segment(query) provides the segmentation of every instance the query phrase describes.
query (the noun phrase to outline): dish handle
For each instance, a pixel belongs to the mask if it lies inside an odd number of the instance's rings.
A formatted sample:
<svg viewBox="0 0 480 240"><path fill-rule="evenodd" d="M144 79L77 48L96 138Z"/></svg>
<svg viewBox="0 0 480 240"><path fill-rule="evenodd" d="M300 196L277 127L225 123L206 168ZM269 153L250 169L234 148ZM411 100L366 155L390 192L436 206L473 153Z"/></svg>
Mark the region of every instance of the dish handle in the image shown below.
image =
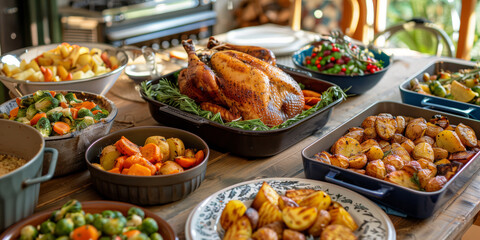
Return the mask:
<svg viewBox="0 0 480 240"><path fill-rule="evenodd" d="M337 185L351 189L360 193L371 197L382 198L386 196L394 188L387 186L381 186L380 189L376 190L372 190L368 189L355 185L354 185L335 178L340 174L340 172L332 169L330 169L329 173L325 176L325 180L328 182L333 183Z"/></svg>
<svg viewBox="0 0 480 240"><path fill-rule="evenodd" d="M458 115L469 118L478 119L474 115L470 114L476 109L470 107L469 108L464 110L453 107L451 107L440 105L433 103L431 98L425 98L421 101L421 105L425 108L430 109L435 109Z"/></svg>
<svg viewBox="0 0 480 240"><path fill-rule="evenodd" d="M159 107L159 111L162 112L172 115L183 120L185 120L189 122L189 124L193 123L198 127L202 125L207 124L207 120L205 118L191 114L192 113L185 112L174 107L168 106L170 105L167 105Z"/></svg>
<svg viewBox="0 0 480 240"><path fill-rule="evenodd" d="M48 180L52 178L55 171L56 165L57 164L58 152L56 149L52 148L45 147L44 150L44 152L50 152L51 154L50 165L47 174L43 176L36 178L27 179L23 182L23 186L24 188L34 184L40 183Z"/></svg>

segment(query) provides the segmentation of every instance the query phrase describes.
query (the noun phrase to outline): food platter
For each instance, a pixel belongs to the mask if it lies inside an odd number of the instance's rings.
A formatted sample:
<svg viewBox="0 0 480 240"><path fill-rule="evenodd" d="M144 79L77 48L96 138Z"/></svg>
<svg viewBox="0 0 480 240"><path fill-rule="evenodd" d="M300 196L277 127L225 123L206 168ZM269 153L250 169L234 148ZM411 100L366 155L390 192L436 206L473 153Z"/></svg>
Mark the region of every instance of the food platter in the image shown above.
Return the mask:
<svg viewBox="0 0 480 240"><path fill-rule="evenodd" d="M213 194L201 202L193 209L188 218L185 227L186 240L199 239L221 239L223 232L219 224L220 215L224 207L229 200L235 199L243 201L247 206L252 202L263 182L265 181L276 190L279 194L283 194L287 189L294 189L309 188L324 191L330 195L333 201L339 202L349 212L360 227L356 232L358 239L381 239L392 240L396 238L396 233L392 223L387 215L376 205L366 198L348 189L332 184L324 182L306 179L294 178L264 178L239 183L221 190Z"/></svg>

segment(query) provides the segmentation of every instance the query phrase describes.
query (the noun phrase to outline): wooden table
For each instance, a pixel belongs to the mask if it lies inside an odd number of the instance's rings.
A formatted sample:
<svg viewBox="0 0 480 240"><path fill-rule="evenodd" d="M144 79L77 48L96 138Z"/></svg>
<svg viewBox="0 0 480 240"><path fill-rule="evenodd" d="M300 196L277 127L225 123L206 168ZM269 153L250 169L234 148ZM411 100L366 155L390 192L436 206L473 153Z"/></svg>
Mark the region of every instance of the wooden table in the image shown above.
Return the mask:
<svg viewBox="0 0 480 240"><path fill-rule="evenodd" d="M270 177L290 177L305 178L301 156L301 150L317 139L370 105L376 101L385 100L401 101L398 85L406 79L420 70L434 58L428 57L414 56L416 57L398 57L394 62L380 83L363 95L350 97L344 102L334 108L331 117L326 126L288 149L272 157L257 159L247 159L224 152L220 152L213 149L208 164L205 180L197 190L184 199L173 203L159 206L147 206L146 208L154 212L169 222L181 240L185 238L185 223L190 212L198 203L210 195L219 190L237 183L249 180ZM480 208L480 176L477 172L469 183L450 201L430 218L423 220L405 218L389 215L396 229L397 239L459 239L472 223ZM89 179L89 174L86 170L67 176L53 179L42 184L36 212L59 207L69 199L76 199L83 201L104 199L92 186ZM133 97L134 101L124 98L128 92L132 93L133 84L120 79L106 96L113 100L119 109L112 131L128 127L146 125L159 125L150 115L147 103L143 102L138 96ZM280 63L293 66L289 57L279 59Z"/></svg>

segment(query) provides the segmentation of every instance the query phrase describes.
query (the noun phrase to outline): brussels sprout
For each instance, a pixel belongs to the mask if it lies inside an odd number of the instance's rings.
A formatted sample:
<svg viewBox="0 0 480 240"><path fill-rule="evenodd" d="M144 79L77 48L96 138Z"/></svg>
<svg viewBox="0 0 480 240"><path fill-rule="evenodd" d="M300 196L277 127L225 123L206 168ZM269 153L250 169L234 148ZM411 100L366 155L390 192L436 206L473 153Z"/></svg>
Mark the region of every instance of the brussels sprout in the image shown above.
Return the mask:
<svg viewBox="0 0 480 240"><path fill-rule="evenodd" d="M40 233L44 234L51 233L53 234L55 230L55 223L49 220L45 221L40 225Z"/></svg>
<svg viewBox="0 0 480 240"><path fill-rule="evenodd" d="M71 93L68 93L64 96L68 103L71 104L72 102L75 103L79 103L83 102L83 101L76 98L75 94L70 92Z"/></svg>
<svg viewBox="0 0 480 240"><path fill-rule="evenodd" d="M119 211L113 211L115 216L115 218L120 218L125 216Z"/></svg>
<svg viewBox="0 0 480 240"><path fill-rule="evenodd" d="M51 233L46 233L48 234L40 234L38 238L36 239L39 240L56 240L55 236Z"/></svg>
<svg viewBox="0 0 480 240"><path fill-rule="evenodd" d="M33 104L29 106L26 111L26 118L30 120L30 118L31 120L38 111L36 110L38 109L36 109L34 104Z"/></svg>
<svg viewBox="0 0 480 240"><path fill-rule="evenodd" d="M28 226L23 227L20 232L20 240L31 240L35 239L38 235L38 231L37 230L34 226L30 225L26 225Z"/></svg>
<svg viewBox="0 0 480 240"><path fill-rule="evenodd" d="M78 212L82 210L82 207L80 202L74 199L70 200L62 206L60 210L57 210L53 213L54 221L58 221L64 217L67 213L71 213Z"/></svg>
<svg viewBox="0 0 480 240"><path fill-rule="evenodd" d="M5 113L0 113L0 119L9 119L9 115Z"/></svg>
<svg viewBox="0 0 480 240"><path fill-rule="evenodd" d="M63 218L58 221L55 228L55 233L57 236L68 235L74 230L74 224L71 218Z"/></svg>
<svg viewBox="0 0 480 240"><path fill-rule="evenodd" d="M60 102L64 102L66 103L67 101L64 95L60 93L59 93L55 95L55 98Z"/></svg>
<svg viewBox="0 0 480 240"><path fill-rule="evenodd" d="M16 118L15 121L30 125L30 120L29 120L25 117L19 117L21 118Z"/></svg>
<svg viewBox="0 0 480 240"><path fill-rule="evenodd" d="M33 95L33 99L35 102L43 98L48 97L53 97L49 90L40 90L36 91Z"/></svg>
<svg viewBox="0 0 480 240"><path fill-rule="evenodd" d="M129 215L129 220L128 220L126 225L128 226L132 226L135 227L140 226L142 222L142 218L139 216L135 214L134 214L130 216Z"/></svg>
<svg viewBox="0 0 480 240"><path fill-rule="evenodd" d="M57 240L69 240L71 239L67 236L61 236L57 238L55 239Z"/></svg>
<svg viewBox="0 0 480 240"><path fill-rule="evenodd" d="M25 108L19 108L17 115L17 117L26 117L26 113L27 109Z"/></svg>
<svg viewBox="0 0 480 240"><path fill-rule="evenodd" d="M72 220L74 224L74 228L76 228L82 226L86 224L85 216L81 213L79 213L81 212L71 213L70 217Z"/></svg>
<svg viewBox="0 0 480 240"><path fill-rule="evenodd" d="M135 214L136 215L138 215L142 220L145 216L145 214L143 210L137 207L132 207L128 210L127 215L127 217L130 219L131 216Z"/></svg>
<svg viewBox="0 0 480 240"><path fill-rule="evenodd" d="M59 106L59 101L56 99L50 96L41 99L34 104L36 109L39 111L43 112L47 112L50 110Z"/></svg>
<svg viewBox="0 0 480 240"><path fill-rule="evenodd" d="M109 113L107 110L102 110L102 112L100 112L94 115L94 120L99 121L100 119L108 117Z"/></svg>
<svg viewBox="0 0 480 240"><path fill-rule="evenodd" d="M92 224L94 220L94 215L90 213L86 213L88 214L84 214L86 215L84 216L86 224Z"/></svg>
<svg viewBox="0 0 480 240"><path fill-rule="evenodd" d="M64 115L60 112L55 112L49 115L47 115L47 117L51 122L55 122L60 121L60 120L63 116Z"/></svg>
<svg viewBox="0 0 480 240"><path fill-rule="evenodd" d="M95 107L91 108L90 111L93 111L91 112L98 110L102 110L99 105L95 105Z"/></svg>
<svg viewBox="0 0 480 240"><path fill-rule="evenodd" d="M103 225L103 229L102 227L103 232L109 235L113 235L122 233L123 228L125 227L125 223L121 220L117 218L109 218L111 219L107 219L107 220Z"/></svg>
<svg viewBox="0 0 480 240"><path fill-rule="evenodd" d="M89 116L85 117L80 121L77 124L77 130L85 129L86 128L91 125L95 124L95 120L91 117L87 117Z"/></svg>
<svg viewBox="0 0 480 240"><path fill-rule="evenodd" d="M35 126L36 129L40 132L43 137L49 137L52 131L52 127L50 122L47 117L43 117L41 118L40 118Z"/></svg>
<svg viewBox="0 0 480 240"><path fill-rule="evenodd" d="M156 221L152 218L146 218L141 222L143 223L139 226L139 230L149 235L153 233L158 231L158 225Z"/></svg>
<svg viewBox="0 0 480 240"><path fill-rule="evenodd" d="M135 235L128 238L128 240L147 240L149 239L148 235L144 233L140 233L140 234Z"/></svg>
<svg viewBox="0 0 480 240"><path fill-rule="evenodd" d="M95 214L93 224L94 227L100 230L104 229L103 228L103 226L107 221L108 219L102 217L102 215L98 214L99 215Z"/></svg>
<svg viewBox="0 0 480 240"><path fill-rule="evenodd" d="M157 232L156 232L152 234L151 233L150 238L152 240L163 240L163 237Z"/></svg>
<svg viewBox="0 0 480 240"><path fill-rule="evenodd" d="M116 216L114 212L115 211L110 210L106 210L101 213L102 215L102 217L107 218L115 218Z"/></svg>
<svg viewBox="0 0 480 240"><path fill-rule="evenodd" d="M20 106L18 107L27 107L35 103L35 101L33 97L24 97L26 98L22 98L20 102Z"/></svg>
<svg viewBox="0 0 480 240"><path fill-rule="evenodd" d="M81 108L78 112L78 118L82 118L87 117L87 116L92 117L94 116L92 112L89 109L85 108Z"/></svg>

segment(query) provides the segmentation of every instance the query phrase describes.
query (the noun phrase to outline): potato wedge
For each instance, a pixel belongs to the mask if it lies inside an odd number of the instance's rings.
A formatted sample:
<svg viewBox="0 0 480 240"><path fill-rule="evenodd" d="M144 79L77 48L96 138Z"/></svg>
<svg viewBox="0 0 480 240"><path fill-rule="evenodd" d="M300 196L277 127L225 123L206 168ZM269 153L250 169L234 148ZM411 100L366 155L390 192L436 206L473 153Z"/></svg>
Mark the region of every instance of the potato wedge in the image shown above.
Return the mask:
<svg viewBox="0 0 480 240"><path fill-rule="evenodd" d="M285 196L293 200L297 203L298 203L306 196L316 191L312 189L290 189L292 190L288 190L285 192Z"/></svg>
<svg viewBox="0 0 480 240"><path fill-rule="evenodd" d="M443 187L447 182L447 178L444 176L436 176L430 179L425 187L425 191L430 192L437 191L443 188Z"/></svg>
<svg viewBox="0 0 480 240"><path fill-rule="evenodd" d="M381 179L384 179L386 175L386 170L384 162L381 160L375 160L368 162L368 163L366 167L366 174L373 177Z"/></svg>
<svg viewBox="0 0 480 240"><path fill-rule="evenodd" d="M443 128L432 123L428 122L427 124L427 128L425 132L425 135L431 137L431 138L435 138L438 134L439 133L444 130Z"/></svg>
<svg viewBox="0 0 480 240"><path fill-rule="evenodd" d="M422 143L417 144L414 149L412 153L412 157L417 160L420 159L426 159L432 162L434 161L434 152L432 147L429 143L425 142L420 142Z"/></svg>
<svg viewBox="0 0 480 240"><path fill-rule="evenodd" d="M306 238L304 234L300 232L289 229L285 229L285 231L283 233L283 240L305 240Z"/></svg>
<svg viewBox="0 0 480 240"><path fill-rule="evenodd" d="M349 132L344 135L345 137L349 137L354 139L358 141L358 142L362 142L363 141L364 129L362 128L354 127L349 129Z"/></svg>
<svg viewBox="0 0 480 240"><path fill-rule="evenodd" d="M399 144L397 143L393 143L391 146L391 153L398 156L399 157L404 161L406 162L411 160L411 158L409 152Z"/></svg>
<svg viewBox="0 0 480 240"><path fill-rule="evenodd" d="M455 129L455 133L457 134L461 141L463 145L470 147L475 147L477 144L477 138L475 133L472 128L462 123L459 123Z"/></svg>
<svg viewBox="0 0 480 240"><path fill-rule="evenodd" d="M407 123L405 117L401 116L396 116L395 120L397 125L395 133L403 134L404 131L406 127Z"/></svg>
<svg viewBox="0 0 480 240"><path fill-rule="evenodd" d="M357 238L353 232L347 227L339 224L332 224L328 226L322 231L322 233L320 239L323 240L356 240Z"/></svg>
<svg viewBox="0 0 480 240"><path fill-rule="evenodd" d="M286 207L282 212L282 216L283 220L287 227L293 230L299 231L303 231L309 228L313 224L317 217L318 211L315 207L305 207L299 206L301 207Z"/></svg>
<svg viewBox="0 0 480 240"><path fill-rule="evenodd" d="M178 138L169 138L166 140L169 146L169 159L172 160L179 156L183 156L184 154L185 148L184 144L182 140Z"/></svg>
<svg viewBox="0 0 480 240"><path fill-rule="evenodd" d="M340 154L348 158L348 157L359 154L361 151L361 147L360 143L356 140L352 138L348 137L340 137L335 143L332 148L332 153L335 154Z"/></svg>
<svg viewBox="0 0 480 240"><path fill-rule="evenodd" d="M277 206L272 203L268 201L265 201L258 211L259 217L257 227L260 228L267 224L272 223L276 221L281 221L282 219L282 212Z"/></svg>
<svg viewBox="0 0 480 240"><path fill-rule="evenodd" d="M241 218L234 222L234 224L227 229L225 234L223 240L247 240L251 238L252 234L252 228L250 224L249 220L246 216L242 216Z"/></svg>
<svg viewBox="0 0 480 240"><path fill-rule="evenodd" d="M278 207L282 210L286 207L290 206L291 207L295 207L299 206L297 202L296 202L292 199L288 197L284 196L280 196L278 203Z"/></svg>
<svg viewBox="0 0 480 240"><path fill-rule="evenodd" d="M252 238L252 239L257 240L278 240L278 237L276 232L270 228L262 227L253 233Z"/></svg>
<svg viewBox="0 0 480 240"><path fill-rule="evenodd" d="M375 128L377 135L381 138L385 140L389 140L393 137L395 133L397 128L397 124L396 120L392 117L383 115L378 115L375 121Z"/></svg>
<svg viewBox="0 0 480 240"><path fill-rule="evenodd" d="M220 221L220 223L223 229L227 229L236 221L241 217L243 216L247 209L247 208L243 202L239 200L230 200L226 205L221 214Z"/></svg>
<svg viewBox="0 0 480 240"><path fill-rule="evenodd" d="M279 195L268 183L264 182L258 192L251 206L252 207L260 211L260 207L265 203L263 202L270 202L275 206L279 205L278 204Z"/></svg>
<svg viewBox="0 0 480 240"><path fill-rule="evenodd" d="M330 214L332 219L330 223L331 224L339 224L347 227L351 230L354 231L359 228L358 227L358 226L352 217L343 207L338 207L340 208L333 209L329 211L329 215Z"/></svg>
<svg viewBox="0 0 480 240"><path fill-rule="evenodd" d="M331 198L328 194L323 191L317 191L315 192L310 194L303 198L298 204L299 206L304 207L313 207L318 209L319 210L324 210L328 208L330 206L331 202Z"/></svg>
<svg viewBox="0 0 480 240"><path fill-rule="evenodd" d="M466 149L459 137L454 131L449 130L445 130L441 132L436 136L436 143L437 147L439 147L445 149L450 153L452 153L460 151L466 151Z"/></svg>
<svg viewBox="0 0 480 240"><path fill-rule="evenodd" d="M360 154L349 158L349 168L363 169L367 163L368 161L368 155L366 154L370 153L373 155L375 150L371 151L373 152L368 151L364 154ZM371 148L376 148L381 151L381 149L377 146L375 146ZM381 156L383 157L383 152L381 152ZM377 159L381 159L381 157L379 158L375 158ZM371 160L376 160L374 159L373 159Z"/></svg>
<svg viewBox="0 0 480 240"><path fill-rule="evenodd" d="M398 185L416 190L420 190L420 187L411 179L413 179L413 175L406 171L402 170L398 170L387 174L387 175L384 180Z"/></svg>
<svg viewBox="0 0 480 240"><path fill-rule="evenodd" d="M121 154L114 145L109 145L105 147L102 150L100 158L100 164L104 170L105 169L107 171L112 169L113 168L115 163L115 159L116 159L121 156Z"/></svg>
<svg viewBox="0 0 480 240"><path fill-rule="evenodd" d="M331 216L329 212L326 210L319 210L316 219L312 225L308 230L308 233L315 237L321 236L320 235L325 227L328 226L331 220Z"/></svg>
<svg viewBox="0 0 480 240"><path fill-rule="evenodd" d="M345 156L341 154L335 154L334 156L330 157L331 165L337 166L338 167L343 168L345 169L349 167L349 159Z"/></svg>

